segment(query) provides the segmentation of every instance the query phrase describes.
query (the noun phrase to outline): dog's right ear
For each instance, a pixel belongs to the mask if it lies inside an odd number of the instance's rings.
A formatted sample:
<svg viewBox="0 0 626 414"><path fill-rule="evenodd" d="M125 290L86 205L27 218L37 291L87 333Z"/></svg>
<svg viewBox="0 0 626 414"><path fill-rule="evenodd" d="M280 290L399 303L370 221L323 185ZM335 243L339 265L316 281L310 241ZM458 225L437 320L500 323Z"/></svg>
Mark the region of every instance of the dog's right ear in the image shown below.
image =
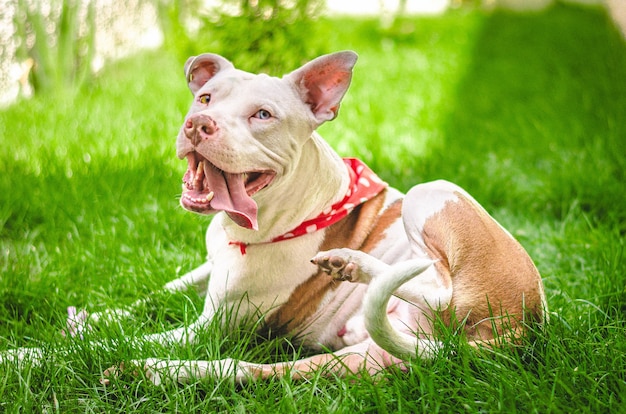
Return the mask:
<svg viewBox="0 0 626 414"><path fill-rule="evenodd" d="M234 68L234 65L229 61L221 56L214 54L207 53L202 55L189 57L184 66L185 75L188 83L189 88L194 95L206 82L217 74L221 70Z"/></svg>

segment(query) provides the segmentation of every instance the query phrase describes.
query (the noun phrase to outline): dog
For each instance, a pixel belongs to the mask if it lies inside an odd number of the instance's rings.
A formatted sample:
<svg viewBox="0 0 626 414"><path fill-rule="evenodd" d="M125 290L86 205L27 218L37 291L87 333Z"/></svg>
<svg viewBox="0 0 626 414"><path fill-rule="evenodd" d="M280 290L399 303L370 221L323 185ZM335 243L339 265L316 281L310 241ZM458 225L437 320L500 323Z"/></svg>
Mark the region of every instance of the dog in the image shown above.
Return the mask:
<svg viewBox="0 0 626 414"><path fill-rule="evenodd" d="M207 262L164 287L172 291L201 286L207 296L200 318L191 325L142 339L162 343L183 343L196 341L198 332L223 309L238 308L235 323L250 314L262 314L263 329L273 335L289 335L317 354L304 359L267 364L226 359L211 361L178 361L154 358L135 362L155 385L165 380L185 381L202 377L231 378L243 382L284 375L305 379L320 370L337 375L364 372L374 374L393 365L404 369L411 358L432 358L442 346L435 327L437 321L458 328L471 346L496 346L500 341L515 342L531 325L545 322L547 307L541 276L524 248L463 189L444 180L418 184L405 194L387 185L360 160L340 157L315 131L322 124L335 118L350 83L357 55L349 50L320 56L281 78L241 71L223 57L209 53L189 58L183 68L193 100L176 140L177 155L189 164L183 179L180 205L191 212L214 216L206 232ZM92 321L125 313L114 311L89 315L84 312L70 316L68 333L76 335ZM125 367L115 365L104 372L102 382L106 384Z"/></svg>

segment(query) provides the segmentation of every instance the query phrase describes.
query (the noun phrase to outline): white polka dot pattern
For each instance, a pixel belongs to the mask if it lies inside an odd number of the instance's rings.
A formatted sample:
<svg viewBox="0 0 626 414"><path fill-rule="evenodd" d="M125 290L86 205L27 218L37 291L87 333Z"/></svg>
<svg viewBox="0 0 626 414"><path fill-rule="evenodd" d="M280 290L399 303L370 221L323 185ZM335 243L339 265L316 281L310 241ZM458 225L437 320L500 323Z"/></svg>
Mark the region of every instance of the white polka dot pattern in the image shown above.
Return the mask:
<svg viewBox="0 0 626 414"><path fill-rule="evenodd" d="M344 198L339 202L327 209L314 219L308 220L302 223L297 227L289 232L275 238L270 242L277 242L312 233L329 226L339 221L346 216L357 206L373 198L386 188L388 184L383 181L368 167L361 161L355 158L343 158L349 172L351 182ZM246 254L246 250L249 245L245 243L237 241L232 241L228 244L234 245L239 247L242 255Z"/></svg>

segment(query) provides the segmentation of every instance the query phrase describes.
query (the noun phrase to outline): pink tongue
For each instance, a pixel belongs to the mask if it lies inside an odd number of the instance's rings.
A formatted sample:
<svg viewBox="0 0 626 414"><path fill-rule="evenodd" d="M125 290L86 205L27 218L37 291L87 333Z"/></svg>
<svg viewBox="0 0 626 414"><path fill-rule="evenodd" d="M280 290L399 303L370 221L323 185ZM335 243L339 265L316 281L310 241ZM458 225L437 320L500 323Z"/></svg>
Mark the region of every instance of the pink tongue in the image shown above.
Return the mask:
<svg viewBox="0 0 626 414"><path fill-rule="evenodd" d="M214 192L214 196L211 202L211 209L225 211L234 222L240 226L250 229L258 230L257 217L257 204L246 192L243 174L232 174L223 172L213 168L206 168L205 173L208 180L208 187Z"/></svg>

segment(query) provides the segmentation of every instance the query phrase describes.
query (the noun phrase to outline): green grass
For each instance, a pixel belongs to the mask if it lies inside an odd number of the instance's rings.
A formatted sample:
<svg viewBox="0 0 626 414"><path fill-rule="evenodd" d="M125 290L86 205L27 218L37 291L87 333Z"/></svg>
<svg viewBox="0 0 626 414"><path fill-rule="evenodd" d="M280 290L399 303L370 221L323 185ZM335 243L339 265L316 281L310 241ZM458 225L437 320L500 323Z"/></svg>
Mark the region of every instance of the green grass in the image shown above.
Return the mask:
<svg viewBox="0 0 626 414"><path fill-rule="evenodd" d="M441 177L461 184L524 244L543 275L552 318L545 331L519 351L505 349L492 356L471 352L453 337L446 338L447 349L431 362L414 361L408 373L392 370L377 378L342 379L318 377L304 383L281 378L244 386L211 380L183 385L148 386L142 380L124 376L111 388L98 385L99 373L111 364L143 356L210 359L229 356L254 361L275 361L305 353L282 340L263 343L249 333L225 331L213 323L201 345L164 350L153 347L134 349L123 339L113 348L114 338L163 330L194 319L203 302L195 294L158 295L131 320L92 334L112 346L94 349L60 335L69 304L96 310L132 303L202 261L204 230L209 220L183 211L176 202L185 165L174 157L174 139L190 98L182 77L181 62L164 52L146 54L109 66L90 88L71 99L40 96L0 112L0 273L0 351L20 346L43 346L49 359L39 367L0 365L0 412L186 412L203 411L252 412L625 412L626 408L626 274L624 243L626 228L626 81L626 46L601 10L559 6L541 14L486 14L462 11L435 18L407 19L392 31L382 32L373 21L327 21L332 50L352 48L361 54L353 84L337 120L322 127L321 132L342 155L359 155L393 185L403 190L419 182Z"/></svg>

